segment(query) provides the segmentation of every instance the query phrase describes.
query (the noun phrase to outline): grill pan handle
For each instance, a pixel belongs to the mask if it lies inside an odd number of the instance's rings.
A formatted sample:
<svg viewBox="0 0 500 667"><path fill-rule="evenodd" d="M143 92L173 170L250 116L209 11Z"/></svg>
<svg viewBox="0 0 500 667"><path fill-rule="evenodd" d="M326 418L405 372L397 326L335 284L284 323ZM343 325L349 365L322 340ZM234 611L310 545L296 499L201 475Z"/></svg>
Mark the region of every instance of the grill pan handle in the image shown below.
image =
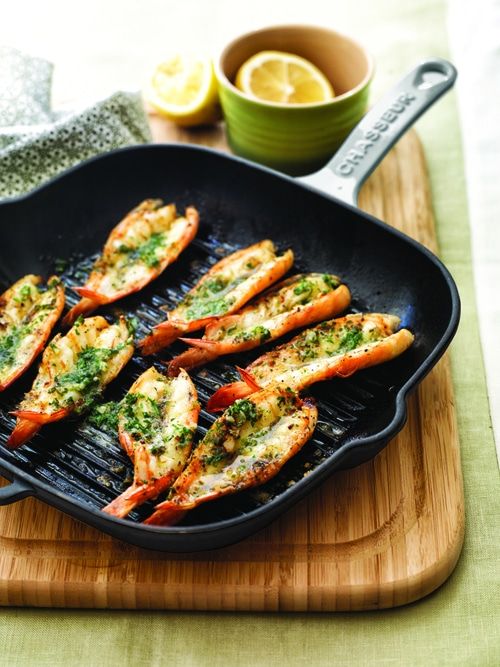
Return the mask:
<svg viewBox="0 0 500 667"><path fill-rule="evenodd" d="M9 504L25 498L34 494L32 487L18 480L16 480L8 485L0 488L0 506Z"/></svg>
<svg viewBox="0 0 500 667"><path fill-rule="evenodd" d="M360 188L365 181L389 150L414 122L437 100L452 87L456 79L457 71L450 62L439 58L432 58L424 61L412 70L364 116L342 145L328 164L316 173L300 178L300 181L324 191L349 204L356 206Z"/></svg>

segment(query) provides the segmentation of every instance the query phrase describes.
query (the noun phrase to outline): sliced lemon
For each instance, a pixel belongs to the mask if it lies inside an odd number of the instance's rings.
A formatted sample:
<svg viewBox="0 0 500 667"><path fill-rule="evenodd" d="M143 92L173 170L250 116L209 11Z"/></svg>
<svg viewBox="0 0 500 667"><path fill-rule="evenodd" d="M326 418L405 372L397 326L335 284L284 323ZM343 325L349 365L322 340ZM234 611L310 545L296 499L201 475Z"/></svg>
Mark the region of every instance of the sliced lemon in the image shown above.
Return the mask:
<svg viewBox="0 0 500 667"><path fill-rule="evenodd" d="M218 99L216 80L211 59L186 54L177 54L157 66L145 91L146 100L157 112L178 124L184 126L191 126L212 123L220 118L220 109Z"/></svg>
<svg viewBox="0 0 500 667"><path fill-rule="evenodd" d="M273 103L288 104L307 104L324 102L334 97L333 87L325 76L317 67L307 60L293 54L277 51L262 51L248 59L240 68L236 76L235 83L238 88L247 95L256 99Z"/></svg>

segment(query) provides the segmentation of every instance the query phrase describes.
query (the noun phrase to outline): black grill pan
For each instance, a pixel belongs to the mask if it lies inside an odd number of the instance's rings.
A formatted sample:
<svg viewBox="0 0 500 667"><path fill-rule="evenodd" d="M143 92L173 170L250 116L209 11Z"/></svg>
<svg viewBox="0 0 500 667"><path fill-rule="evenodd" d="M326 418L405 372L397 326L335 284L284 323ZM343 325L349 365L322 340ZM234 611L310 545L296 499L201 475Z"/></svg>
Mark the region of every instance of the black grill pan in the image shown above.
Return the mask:
<svg viewBox="0 0 500 667"><path fill-rule="evenodd" d="M407 395L440 358L454 334L459 321L459 299L454 282L441 262L418 243L339 199L282 174L212 150L184 145L150 145L124 149L87 161L26 196L0 204L0 277L5 286L28 272L48 275L57 267L68 287L82 283L110 230L123 215L144 198L157 197L176 202L180 209L192 203L200 210L200 232L194 242L158 280L139 293L101 311L108 316L122 312L137 317L140 337L165 316L160 306L172 307L212 264L233 250L269 237L282 249L293 247L297 257L294 271L330 271L344 278L353 293L352 311L395 312L416 335L415 345L401 357L385 365L364 371L348 379L329 381L310 390L318 400L319 422L312 440L273 480L258 488L199 507L179 527L144 526L139 522L153 511L151 503L140 508L123 521L99 511L131 482L132 466L115 438L104 434L84 420L49 425L29 443L12 452L4 446L15 419L8 414L30 386L36 371L35 366L0 397L0 472L13 482L0 490L0 505L33 495L67 513L118 538L143 547L178 552L202 550L230 544L254 532L295 503L336 469L354 466L373 458L405 424ZM306 181L321 184L354 204L358 187L397 138L422 111L454 83L455 71L449 63L434 59L419 66L365 117L332 162ZM216 388L235 378L234 365L246 366L261 350L222 359L192 374L203 406ZM105 400L121 398L136 377L158 358L136 356L106 392ZM203 436L215 417L201 410L198 437ZM368 132L378 124L380 137L369 146ZM176 355L184 346L176 343L162 358ZM410 102L399 107L396 101L403 93ZM67 289L69 307L77 300Z"/></svg>

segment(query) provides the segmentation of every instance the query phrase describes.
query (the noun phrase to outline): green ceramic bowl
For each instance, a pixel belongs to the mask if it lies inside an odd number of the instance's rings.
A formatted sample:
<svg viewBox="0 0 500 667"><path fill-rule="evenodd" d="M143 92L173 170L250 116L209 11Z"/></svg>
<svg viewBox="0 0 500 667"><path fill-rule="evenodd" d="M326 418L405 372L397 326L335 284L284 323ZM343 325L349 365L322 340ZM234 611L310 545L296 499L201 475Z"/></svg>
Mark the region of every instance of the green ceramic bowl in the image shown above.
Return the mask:
<svg viewBox="0 0 500 667"><path fill-rule="evenodd" d="M236 154L293 175L303 175L319 169L329 160L349 133L367 111L369 87L373 74L373 61L365 49L352 39L327 28L297 25L266 28L240 36L227 45L215 63L221 104L226 123L229 144ZM332 83L336 97L326 102L302 105L270 103L253 99L238 90L233 83L239 67L251 56L263 50L275 50L289 52L306 58L318 67Z"/></svg>

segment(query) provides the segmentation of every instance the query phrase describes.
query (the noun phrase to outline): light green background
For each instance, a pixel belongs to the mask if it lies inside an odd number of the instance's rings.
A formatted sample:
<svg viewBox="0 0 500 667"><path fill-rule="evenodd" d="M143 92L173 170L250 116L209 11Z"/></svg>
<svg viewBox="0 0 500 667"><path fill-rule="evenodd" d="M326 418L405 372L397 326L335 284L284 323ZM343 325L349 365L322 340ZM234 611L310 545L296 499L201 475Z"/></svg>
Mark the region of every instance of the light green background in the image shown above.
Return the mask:
<svg viewBox="0 0 500 667"><path fill-rule="evenodd" d="M500 634L498 593L500 589L499 551L498 547L500 506L498 472L488 408L474 301L465 190L460 139L454 96L449 94L417 126L425 146L429 167L442 256L458 283L463 305L462 323L451 350L464 473L467 520L466 537L462 558L447 584L426 599L403 608L383 612L340 614L260 614L76 611L10 609L0 610L0 664L5 665L209 665L357 665L460 665L483 667L500 664ZM429 55L448 56L444 3L437 0L419 1L362 0L338 8L342 28L360 37L371 49L379 63L373 89L376 96L419 59ZM279 1L281 16L269 1L252 0L251 6L242 7L243 16L259 16L260 24L299 19L335 26L336 3L311 0L300 11ZM165 50L169 49L168 32L176 24L174 3L168 3L171 13L165 23ZM147 9L148 3L123 2L129 15ZM135 44L130 44L139 58L141 40L148 40L148 35L138 29ZM240 3L214 3L215 8L220 4L237 13ZM240 25L240 32L254 26ZM189 27L184 15L183 31ZM191 12L195 3L186 3Z"/></svg>

